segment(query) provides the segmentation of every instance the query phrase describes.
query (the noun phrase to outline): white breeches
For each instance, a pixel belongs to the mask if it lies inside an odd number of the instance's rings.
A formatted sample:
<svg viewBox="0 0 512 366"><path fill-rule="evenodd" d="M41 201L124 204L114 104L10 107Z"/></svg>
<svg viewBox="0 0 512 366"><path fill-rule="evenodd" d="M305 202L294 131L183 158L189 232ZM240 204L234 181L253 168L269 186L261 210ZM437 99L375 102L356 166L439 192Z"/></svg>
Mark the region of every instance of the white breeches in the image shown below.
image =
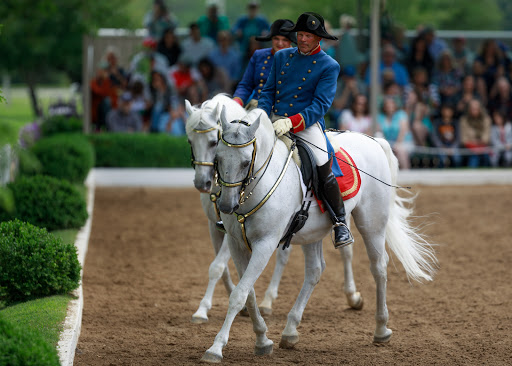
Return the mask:
<svg viewBox="0 0 512 366"><path fill-rule="evenodd" d="M308 142L311 142L308 145L314 153L317 165L318 166L324 165L329 160L329 156L327 151L327 147L326 138L323 131L321 126L318 122L309 127L293 135L295 135ZM271 118L272 122L285 117L272 114Z"/></svg>

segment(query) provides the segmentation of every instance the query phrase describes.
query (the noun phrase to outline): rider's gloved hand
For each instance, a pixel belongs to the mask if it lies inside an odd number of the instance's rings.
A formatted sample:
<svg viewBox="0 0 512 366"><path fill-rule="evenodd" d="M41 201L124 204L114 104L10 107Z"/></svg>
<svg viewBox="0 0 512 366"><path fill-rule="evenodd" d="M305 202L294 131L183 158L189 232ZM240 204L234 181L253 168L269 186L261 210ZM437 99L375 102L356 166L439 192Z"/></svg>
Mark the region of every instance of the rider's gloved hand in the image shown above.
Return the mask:
<svg viewBox="0 0 512 366"><path fill-rule="evenodd" d="M288 118L281 118L283 119L279 119L274 122L273 123L273 127L275 132L278 137L281 136L290 130L293 126L291 120Z"/></svg>
<svg viewBox="0 0 512 366"><path fill-rule="evenodd" d="M246 110L251 110L255 108L257 108L258 104L258 100L254 99L251 99L247 104L245 107Z"/></svg>

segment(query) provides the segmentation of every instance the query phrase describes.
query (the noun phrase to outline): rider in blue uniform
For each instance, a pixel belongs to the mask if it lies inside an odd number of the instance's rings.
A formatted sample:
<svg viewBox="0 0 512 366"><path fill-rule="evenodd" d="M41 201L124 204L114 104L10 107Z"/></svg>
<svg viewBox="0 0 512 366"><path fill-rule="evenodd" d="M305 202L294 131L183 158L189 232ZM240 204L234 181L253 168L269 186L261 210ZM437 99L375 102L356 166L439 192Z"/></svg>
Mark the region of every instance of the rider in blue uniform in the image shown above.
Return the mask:
<svg viewBox="0 0 512 366"><path fill-rule="evenodd" d="M337 248L351 244L354 240L346 224L345 215L345 210L340 190L333 171L340 177L342 174L337 161L333 161L334 151L324 132L325 127L324 116L330 107L335 96L336 88L340 67L338 63L320 48L320 42L322 38L338 40L325 30L323 17L316 13L308 12L300 15L295 26L283 29L284 31L297 32L298 47L281 50L276 53L269 77L261 93L258 107L264 110L272 120L275 132L279 137L288 131L309 142L315 156L320 183L319 187L325 203L332 207L331 218L334 224L335 242L334 246Z"/></svg>
<svg viewBox="0 0 512 366"><path fill-rule="evenodd" d="M233 97L243 107L246 103L248 108L256 107L263 88L267 80L274 59L274 55L278 50L289 48L292 42L297 43L295 32L284 31L283 28L289 27L293 27L294 23L290 20L286 19L277 19L271 26L269 35L264 37L256 37L256 40L264 42L271 41L272 47L259 50L256 50L250 60L242 79L239 83Z"/></svg>

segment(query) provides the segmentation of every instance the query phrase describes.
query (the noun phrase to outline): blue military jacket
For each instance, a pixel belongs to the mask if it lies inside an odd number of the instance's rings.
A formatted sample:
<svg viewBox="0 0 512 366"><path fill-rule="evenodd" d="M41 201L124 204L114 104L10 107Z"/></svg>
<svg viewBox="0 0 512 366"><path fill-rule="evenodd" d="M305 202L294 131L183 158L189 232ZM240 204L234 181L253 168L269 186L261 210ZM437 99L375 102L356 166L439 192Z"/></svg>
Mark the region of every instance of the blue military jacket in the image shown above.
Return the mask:
<svg viewBox="0 0 512 366"><path fill-rule="evenodd" d="M241 100L242 105L248 102L252 93L253 95L251 99L259 99L264 86L268 78L274 58L271 47L266 49L256 50L250 60L242 79L239 83L233 97Z"/></svg>
<svg viewBox="0 0 512 366"><path fill-rule="evenodd" d="M272 113L289 118L292 122L292 132L299 132L311 126L317 122L325 129L324 117L331 105L335 96L337 83L340 67L337 62L318 47L309 55L301 55L296 47L278 51L275 55L270 74L259 99L258 107L264 110L270 117ZM336 176L341 176L342 174L336 159L333 159L333 171ZM326 138L329 153L334 153L334 149Z"/></svg>

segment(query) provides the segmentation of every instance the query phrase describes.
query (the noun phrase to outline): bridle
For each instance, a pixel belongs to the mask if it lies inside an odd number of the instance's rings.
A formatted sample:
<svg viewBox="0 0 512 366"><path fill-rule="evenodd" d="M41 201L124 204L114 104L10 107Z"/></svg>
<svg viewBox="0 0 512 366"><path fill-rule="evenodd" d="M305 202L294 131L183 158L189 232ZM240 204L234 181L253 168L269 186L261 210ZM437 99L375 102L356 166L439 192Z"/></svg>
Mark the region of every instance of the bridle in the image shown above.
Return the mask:
<svg viewBox="0 0 512 366"><path fill-rule="evenodd" d="M191 164L194 169L196 165L205 166L214 166L214 163L212 162L199 161L195 160L195 156L193 150L192 144L190 144L191 152ZM197 129L193 129L192 131L199 134L207 133L212 131L216 129L218 130L218 139L220 139L221 135L220 128L220 124L218 123L217 125L210 128L204 129L203 130Z"/></svg>
<svg viewBox="0 0 512 366"><path fill-rule="evenodd" d="M217 183L224 187L236 187L241 186L240 198L239 202L241 206L247 198L252 194L252 190L244 200L245 191L247 187L256 177L261 170L265 167L265 170L259 179L261 180L268 166L276 145L277 137L274 139L274 143L271 151L260 169L257 170L254 174L252 173L254 168L257 148L256 147L256 137L245 143L239 144L228 143L221 134L220 140L223 144L229 147L240 148L246 147L252 144L253 146L253 151L249 170L247 175L243 180L236 182L227 182L222 179L218 170L217 160L215 163L215 174L217 181ZM262 207L275 191L282 180L289 164L296 144L292 144L287 160L280 175L270 190L258 204L250 211L244 214L234 212L241 227L242 236L248 250L252 253L252 248L246 234L245 223L247 218L257 212ZM233 121L232 123L241 123L248 125L245 121ZM255 186L260 182L258 181Z"/></svg>

